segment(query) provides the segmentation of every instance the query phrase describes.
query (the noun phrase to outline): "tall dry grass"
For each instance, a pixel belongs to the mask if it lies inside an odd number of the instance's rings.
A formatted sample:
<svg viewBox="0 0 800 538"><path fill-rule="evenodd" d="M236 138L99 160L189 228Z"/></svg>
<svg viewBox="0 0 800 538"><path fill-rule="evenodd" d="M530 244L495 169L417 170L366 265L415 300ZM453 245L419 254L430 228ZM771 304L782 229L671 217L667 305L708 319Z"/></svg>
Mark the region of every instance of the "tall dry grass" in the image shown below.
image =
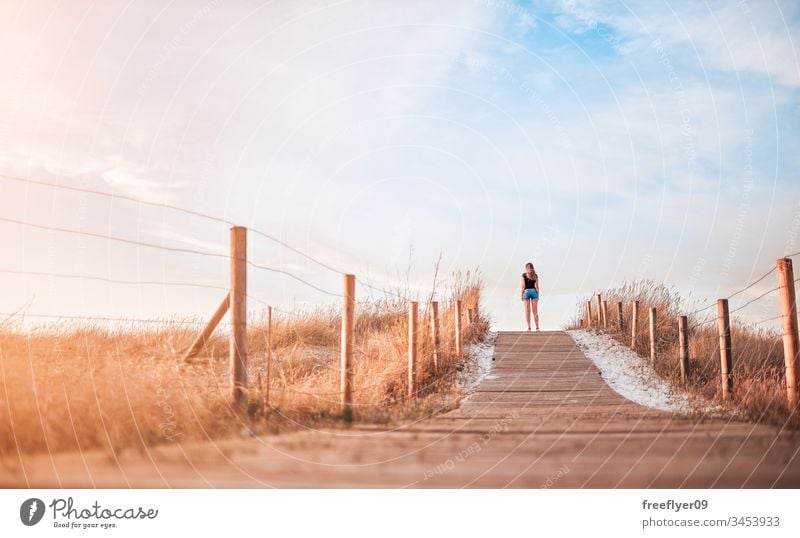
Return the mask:
<svg viewBox="0 0 800 538"><path fill-rule="evenodd" d="M632 349L649 361L650 352L649 331L649 307L656 307L656 359L653 365L657 374L676 388L722 403L733 414L757 422L776 424L794 429L800 428L800 413L790 413L787 401L784 374L784 360L781 334L774 330L756 327L735 315L731 315L731 327L733 378L733 396L729 402L723 402L720 377L719 340L715 306L688 319L690 374L688 382L685 386L680 377L678 337L678 316L697 310L697 305L689 302L675 290L649 280L640 280L617 287L600 291L602 298L608 302L608 334L627 346L631 344L631 321L633 301L639 300L638 324L638 337ZM587 318L586 296L577 306L575 314L568 324L568 328L580 328L580 320ZM620 334L616 329L618 300L623 302L624 333ZM592 305L593 315L597 315L596 295Z"/></svg>
<svg viewBox="0 0 800 538"><path fill-rule="evenodd" d="M199 331L200 326L174 324L113 327L76 323L27 328L21 325L0 327L0 457L20 452L141 448L154 444L215 438L244 432L266 433L295 428L327 426L341 421L339 376L340 309L334 306L287 315L274 314L268 407L264 403L266 384L267 327L263 314L251 318L248 333L249 406L245 414L238 414L231 408L227 336L218 332L200 356L187 363L181 357ZM459 396L458 372L468 365L469 357L455 357L453 301L440 303L442 345L440 371L434 372L429 308L421 303L417 399L407 400L407 302L397 298L359 303L356 308L353 409L354 421L381 422L423 416L454 405ZM461 299L466 308L475 309L475 321L464 328L466 343L484 340L490 324L481 307L482 280L475 273L454 276L447 296Z"/></svg>

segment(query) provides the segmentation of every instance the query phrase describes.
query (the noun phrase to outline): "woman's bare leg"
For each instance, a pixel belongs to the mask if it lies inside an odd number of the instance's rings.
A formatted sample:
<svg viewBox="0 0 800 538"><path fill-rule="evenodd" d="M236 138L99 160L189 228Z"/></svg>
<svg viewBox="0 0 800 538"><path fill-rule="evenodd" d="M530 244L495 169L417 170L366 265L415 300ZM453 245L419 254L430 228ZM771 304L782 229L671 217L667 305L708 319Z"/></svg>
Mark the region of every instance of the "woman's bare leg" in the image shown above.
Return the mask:
<svg viewBox="0 0 800 538"><path fill-rule="evenodd" d="M531 322L530 317L531 316L529 306L529 300L526 299L522 301L524 306L526 323L527 323L527 327L530 331L531 326Z"/></svg>
<svg viewBox="0 0 800 538"><path fill-rule="evenodd" d="M535 299L530 301L533 312L534 320L536 329L539 329L539 325L538 304L538 299Z"/></svg>

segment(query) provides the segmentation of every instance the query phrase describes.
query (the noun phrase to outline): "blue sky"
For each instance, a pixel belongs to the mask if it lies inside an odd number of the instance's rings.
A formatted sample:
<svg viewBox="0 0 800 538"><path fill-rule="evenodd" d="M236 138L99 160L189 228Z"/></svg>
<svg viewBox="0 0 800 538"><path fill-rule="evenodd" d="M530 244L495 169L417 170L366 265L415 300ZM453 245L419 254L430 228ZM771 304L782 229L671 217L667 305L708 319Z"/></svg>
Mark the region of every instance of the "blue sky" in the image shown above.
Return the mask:
<svg viewBox="0 0 800 538"><path fill-rule="evenodd" d="M797 42L800 8L792 2L409 2L190 2L0 3L0 172L159 200L207 212L271 233L298 248L379 286L406 283L424 296L441 252L443 274L479 267L487 283L486 303L499 329L522 326L517 287L524 262L533 260L542 278L542 328L557 328L571 315L577 298L633 278L651 278L702 298L724 296L770 268L777 257L800 250L800 136L800 62ZM79 194L4 182L0 211L5 217L111 234L175 246L226 252L227 230L221 226L165 211ZM225 284L227 264L0 223L8 247L3 269L88 273L112 278ZM218 292L155 286L129 286L2 274L4 312L29 304L29 312L145 317L209 313L219 300ZM282 308L330 303L331 298L279 275L252 273L253 293ZM253 260L286 269L335 292L341 278L261 238L251 239ZM777 313L776 301L767 299L742 312L754 320ZM751 290L753 297L775 285L767 281Z"/></svg>

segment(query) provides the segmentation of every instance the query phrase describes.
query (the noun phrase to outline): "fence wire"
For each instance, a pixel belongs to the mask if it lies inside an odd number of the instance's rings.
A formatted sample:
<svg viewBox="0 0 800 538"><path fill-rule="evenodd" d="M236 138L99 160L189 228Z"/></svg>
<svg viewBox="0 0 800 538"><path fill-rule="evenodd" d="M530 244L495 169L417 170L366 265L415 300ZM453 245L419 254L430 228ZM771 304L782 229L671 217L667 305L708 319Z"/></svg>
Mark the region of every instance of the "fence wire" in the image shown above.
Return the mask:
<svg viewBox="0 0 800 538"><path fill-rule="evenodd" d="M206 213L163 202L150 201L128 195L113 193L87 188L5 174L0 174L0 179L76 192L127 201L131 203L170 210L231 226L237 225L231 220ZM297 248L275 236L257 228L248 227L248 232L268 240L338 275L345 275L346 273L328 263ZM325 290L288 271L272 267L250 263L252 267L283 274L290 277L327 295L338 297L343 295ZM46 227L32 223L3 218L2 220L28 226L72 233L78 233L74 230L56 229L52 227ZM385 294L389 293L389 289L381 288L365 282L359 282L360 286ZM410 299L397 291L390 292L406 300ZM94 234L83 232L83 234L98 237L108 237L102 234ZM214 255L208 253L192 252L196 254ZM139 246L154 247L150 244L143 244Z"/></svg>
<svg viewBox="0 0 800 538"><path fill-rule="evenodd" d="M747 285L743 288L736 291L727 297L725 298L729 300L737 295L738 295L749 289L757 284L776 270L776 267L772 267L771 269L759 277L758 279ZM692 312L687 315L691 316L704 311L716 305L716 302L713 302L708 305Z"/></svg>

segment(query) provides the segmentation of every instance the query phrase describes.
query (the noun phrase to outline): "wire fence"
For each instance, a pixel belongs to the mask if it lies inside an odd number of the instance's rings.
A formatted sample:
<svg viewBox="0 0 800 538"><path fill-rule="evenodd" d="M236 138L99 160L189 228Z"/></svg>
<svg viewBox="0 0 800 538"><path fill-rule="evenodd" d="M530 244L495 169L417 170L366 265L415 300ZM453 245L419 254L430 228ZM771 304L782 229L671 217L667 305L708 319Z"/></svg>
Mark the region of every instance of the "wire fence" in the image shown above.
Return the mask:
<svg viewBox="0 0 800 538"><path fill-rule="evenodd" d="M43 187L47 187L125 201L140 205L170 210L229 226L236 226L235 222L221 217L167 203L147 200L127 195L102 191L83 187L79 187L41 180L5 174L0 174L0 180L10 181ZM221 257L228 255L196 251L189 249L173 248L120 238L115 238L107 235L60 228L8 218L0 218L4 221L30 227L100 238L175 252L183 252L201 255ZM347 273L321 259L293 246L287 242L258 228L248 227L248 231L256 236L264 238L298 255L331 272L341 276ZM341 294L322 289L293 273L288 271L260 264L251 264L256 268L283 274L330 296L341 298ZM376 286L367 282L359 282L359 286L381 293L390 294L410 301L410 298L398 290L387 286Z"/></svg>
<svg viewBox="0 0 800 538"><path fill-rule="evenodd" d="M203 326L208 322L197 320L177 320L166 318L161 319L153 318L141 318L121 317L103 316L52 314L30 313L19 311L17 312L0 312L0 316L7 317L4 321L8 321L16 317L21 318L33 318L58 320L91 321L117 322L165 325Z"/></svg>
<svg viewBox="0 0 800 538"><path fill-rule="evenodd" d="M733 346L731 337L732 325L756 328L766 323L782 320L781 332L783 341L785 376L785 386L790 409L798 405L800 389L796 372L800 369L800 338L798 334L796 288L800 278L794 278L792 258L799 256L800 252L795 252L778 259L775 265L741 288L724 297L685 314L680 314L680 303L659 303L659 298L654 299L655 303L664 306L670 316L677 314L677 331L658 316L659 307L646 305L649 313L645 330L641 330L642 323L638 317L638 308L642 298L639 293L639 300L635 300L630 318L626 320L623 315L622 303L618 302L616 321L611 327L620 336L626 337L625 330L629 333L630 348L641 351L645 339L649 340L650 358L654 365L659 350L671 346L678 347L680 374L683 383L688 383L690 370L689 351L689 339L709 337L708 329L713 330L713 324L717 325L717 335L713 336L714 353L718 353L722 397L728 399L733 389ZM779 291L781 313L754 321L741 320L739 315L732 323L731 315L738 313ZM604 329L610 325L607 319L607 301L600 301L606 292L602 292L596 296L598 305L596 316L592 312L592 299L586 302L581 311L584 316L580 321L588 327L595 325ZM734 308L729 310L728 301L750 290L776 272L779 285L761 292ZM701 370L695 373L694 379L704 378L714 363L706 361L701 364ZM773 346L775 342L769 333L758 332L761 344ZM714 307L718 307L715 317L710 315L705 319L695 320L695 316ZM745 345L755 345L753 339L745 338ZM749 352L745 348L739 352Z"/></svg>
<svg viewBox="0 0 800 538"><path fill-rule="evenodd" d="M754 281L742 288L732 293L725 298L729 300L734 297L746 291L759 283L776 270L776 267L773 267L758 278ZM687 314L690 316L706 310L716 305L718 303L714 302ZM799 253L795 253L786 257L796 256Z"/></svg>
<svg viewBox="0 0 800 538"><path fill-rule="evenodd" d="M140 205L170 210L229 226L235 226L234 222L228 219L167 203L147 200L123 194L107 192L83 187L79 187L53 182L5 174L0 174L0 180L17 182L42 187L47 187L125 201ZM25 227L105 240L136 246L176 253L180 253L224 259L228 259L228 254L167 245L115 236L110 234L66 228L21 220L0 215L0 221ZM339 276L347 274L329 263L298 248L275 236L257 228L248 227L248 232L268 240ZM248 260L249 267L286 276L330 297L341 298L343 294L322 288L291 271ZM404 300L412 299L399 289L388 286L378 286L359 280L359 286L384 295ZM151 285L157 283L148 281L135 282L109 278L104 280L110 283ZM160 285L171 286L211 287L205 284L184 282L179 283L161 282ZM15 271L20 274L67 277L66 275L48 274L40 271ZM100 280L104 278L90 275L70 275L69 277L93 280ZM0 272L11 274L16 272L7 268ZM360 301L363 305L368 302Z"/></svg>
<svg viewBox="0 0 800 538"><path fill-rule="evenodd" d="M65 321L140 324L144 325L182 327L193 330L204 328L185 358L207 345L212 331L219 326L230 329L232 371L237 369L238 360L234 360L244 347L240 339L241 319L222 324L219 319L229 310L232 316L237 307L235 302L245 298L264 307L270 314L274 311L287 316L303 316L296 310L288 310L274 306L269 300L250 293L242 293L238 299L234 275L237 259L232 238L231 253L207 250L120 236L110 233L60 226L0 215L0 222L27 228L94 239L101 241L177 254L231 261L231 285L224 285L202 281L180 280L127 279L86 273L0 268L1 274L75 280L83 280L123 286L158 286L168 288L191 288L226 292L226 297L210 321L196 319L140 318L127 316L81 315L29 312L27 306L11 312L0 312L4 318L0 324L15 320L35 319ZM238 226L229 219L168 203L146 200L129 195L0 173L0 180L19 183L38 188L50 188L127 202L133 204L172 211L231 227L232 233ZM356 300L354 296L330 290L290 270L251 260L245 256L243 261L248 268L283 276L323 295L343 301L343 326L347 301L365 306L377 304L373 300ZM265 231L250 227L245 233L267 240L297 255L330 273L348 278L348 274L331 263L312 255ZM407 302L413 301L407 292L397 287L378 286L369 282L359 281L357 285L372 292L378 292L385 300ZM371 388L363 385L354 390L306 393L286 386L272 386L269 390L305 395L342 397L345 392L349 395ZM409 397L415 397L432 383L437 383L453 374L454 369L450 368L428 376L424 385L409 388ZM454 297L450 302L454 308L457 350L460 355L461 327L461 303ZM386 361L386 375L400 375L416 365L397 369L397 361ZM322 365L332 373L352 375L351 367L342 364L337 367ZM235 400L241 372L231 371ZM343 327L342 356L346 346ZM271 332L271 323L267 329L259 328L264 333ZM428 303L434 297L431 291ZM349 400L346 406L353 405Z"/></svg>
<svg viewBox="0 0 800 538"><path fill-rule="evenodd" d="M729 300L745 292L758 284L777 270L777 266L773 266L753 281L723 298ZM742 305L730 311L730 314L741 310L780 289L780 287L775 287L746 302ZM717 305L716 300L687 314L690 317L707 310ZM717 320L713 319L701 321L689 326L692 328L703 326ZM761 320L752 324L760 324L780 318L780 316ZM800 255L800 251L783 256L786 258L792 258ZM795 283L799 280L798 278Z"/></svg>
<svg viewBox="0 0 800 538"><path fill-rule="evenodd" d="M737 307L729 311L729 314L733 314L740 311L757 302L769 295L780 290L780 286L768 290L749 300ZM717 321L717 318L711 318L706 320L696 322L690 325L690 329L698 328ZM781 318L783 316L776 316L752 322L751 323L755 325L758 325ZM716 302L710 305L687 315L691 316L699 312L706 310L711 307L716 306ZM736 293L729 296L724 299L728 300L735 295L751 287L756 283L754 283ZM796 284L800 279L799 278L792 281ZM775 271L773 270L766 274L770 274ZM759 281L763 279L762 277Z"/></svg>

